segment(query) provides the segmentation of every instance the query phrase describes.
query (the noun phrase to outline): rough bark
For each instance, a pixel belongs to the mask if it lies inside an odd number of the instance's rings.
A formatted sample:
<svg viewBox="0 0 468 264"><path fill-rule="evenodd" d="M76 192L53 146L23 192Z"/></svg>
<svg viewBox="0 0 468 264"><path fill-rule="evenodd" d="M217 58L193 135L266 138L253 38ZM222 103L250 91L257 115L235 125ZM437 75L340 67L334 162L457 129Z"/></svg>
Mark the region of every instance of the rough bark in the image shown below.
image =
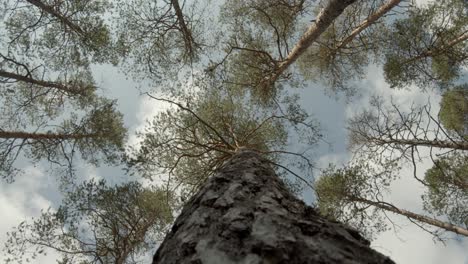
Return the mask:
<svg viewBox="0 0 468 264"><path fill-rule="evenodd" d="M279 78L285 70L299 58L299 56L303 54L312 44L330 25L345 9L348 6L355 2L357 0L330 0L326 7L322 9L316 18L314 23L310 26L293 48L284 61L279 64L276 70L268 79L269 83L272 84Z"/></svg>
<svg viewBox="0 0 468 264"><path fill-rule="evenodd" d="M353 30L349 36L348 36L336 45L335 50L338 50L344 47L350 43L357 35L367 28L397 5L402 1L400 0L390 0L387 2L378 8L379 9L368 17L363 21L354 29Z"/></svg>
<svg viewBox="0 0 468 264"><path fill-rule="evenodd" d="M223 165L215 176L209 178L196 195L187 203L160 247L154 256L153 263L201 263L205 264L232 263L379 263L394 263L393 261L369 248L369 242L361 237L358 232L338 223L329 221L321 217L310 207L306 205L291 194L269 165L269 163L258 154L247 150L242 150Z"/></svg>
<svg viewBox="0 0 468 264"><path fill-rule="evenodd" d="M393 213L408 217L408 218L440 228L461 235L468 236L468 230L459 226L444 222L433 218L418 214L412 212L407 210L398 208L390 204L381 202L371 201L366 199L351 197L350 200L362 203L376 207L386 211L393 212Z"/></svg>

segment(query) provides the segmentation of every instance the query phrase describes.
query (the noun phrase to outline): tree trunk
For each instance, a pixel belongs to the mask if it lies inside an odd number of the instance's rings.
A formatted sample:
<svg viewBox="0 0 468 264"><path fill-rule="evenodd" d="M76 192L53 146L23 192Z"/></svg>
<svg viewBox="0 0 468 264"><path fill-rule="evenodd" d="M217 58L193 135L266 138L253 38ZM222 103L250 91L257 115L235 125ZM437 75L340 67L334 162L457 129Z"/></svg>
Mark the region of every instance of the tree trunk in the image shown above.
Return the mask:
<svg viewBox="0 0 468 264"><path fill-rule="evenodd" d="M291 194L269 165L268 161L253 151L241 150L223 165L215 176L209 178L196 195L187 203L163 242L154 256L153 263L229 263L388 263L394 263L391 259L369 248L369 242L361 237L357 232L338 223L327 220L318 215L313 208L306 205Z"/></svg>
<svg viewBox="0 0 468 264"><path fill-rule="evenodd" d="M85 89L81 89L72 87L68 87L60 83L40 80L35 79L25 76L10 72L5 72L7 71L0 70L0 77L3 77L9 79L13 79L17 81L23 82L47 88L53 88L60 91L76 95L84 95L86 91Z"/></svg>
<svg viewBox="0 0 468 264"><path fill-rule="evenodd" d="M322 9L311 26L307 30L296 44L288 55L285 60L279 63L278 67L272 75L268 78L268 82L272 84L282 75L285 70L299 58L299 56L303 54L311 44L319 38L319 37L329 26L344 10L348 6L357 0L330 0L325 8Z"/></svg>
<svg viewBox="0 0 468 264"><path fill-rule="evenodd" d="M464 141L440 140L413 139L393 139L371 138L370 136L369 140L375 142L376 145L387 145L392 144L412 146L416 147L420 146L429 147L442 148L453 149L464 150L468 150L468 142Z"/></svg>
<svg viewBox="0 0 468 264"><path fill-rule="evenodd" d="M178 0L171 0L171 3L175 11L179 25L181 31L183 35L185 44L186 50L189 54L189 55L192 59L195 55L194 46L194 42L193 37L191 32L188 28L181 8L179 4Z"/></svg>
<svg viewBox="0 0 468 264"><path fill-rule="evenodd" d="M30 133L18 131L1 131L0 129L0 139L19 139L46 140L75 140L87 138L93 138L98 137L98 134L66 134L44 133Z"/></svg>
<svg viewBox="0 0 468 264"><path fill-rule="evenodd" d="M456 38L451 40L446 44L441 46L442 47L438 47L431 49L429 49L414 57L408 59L402 62L402 64L406 64L425 58L429 57L433 57L443 53L446 49L450 48L458 44L467 40L468 40L468 33L463 33L463 34Z"/></svg>
<svg viewBox="0 0 468 264"><path fill-rule="evenodd" d="M372 14L358 25L351 33L351 34L344 39L336 45L335 50L338 50L344 47L348 44L361 32L367 28L397 5L402 1L400 0L389 0L389 1L382 5L377 11Z"/></svg>
<svg viewBox="0 0 468 264"><path fill-rule="evenodd" d="M350 200L353 201L362 203L376 207L386 211L392 212L409 218L424 223L461 235L468 236L468 230L459 226L444 222L433 218L418 214L414 213L410 211L398 208L390 204L382 202L371 201L366 199L354 197L350 197Z"/></svg>
<svg viewBox="0 0 468 264"><path fill-rule="evenodd" d="M85 37L85 31L79 26L71 21L71 20L55 10L53 6L50 6L45 4L40 0L28 0L26 1L37 7L46 13L56 18L73 31L79 35L83 37Z"/></svg>

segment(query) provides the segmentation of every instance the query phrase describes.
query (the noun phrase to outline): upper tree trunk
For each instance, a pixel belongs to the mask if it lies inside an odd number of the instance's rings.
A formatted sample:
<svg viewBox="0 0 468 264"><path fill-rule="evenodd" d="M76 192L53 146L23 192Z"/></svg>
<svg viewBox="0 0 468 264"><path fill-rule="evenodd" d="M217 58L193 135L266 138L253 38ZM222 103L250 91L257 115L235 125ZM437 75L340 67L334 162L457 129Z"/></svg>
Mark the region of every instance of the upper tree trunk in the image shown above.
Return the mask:
<svg viewBox="0 0 468 264"><path fill-rule="evenodd" d="M35 6L39 8L46 13L56 18L69 28L78 34L84 37L85 37L85 31L79 26L66 17L62 14L55 10L53 6L48 5L44 3L40 0L27 0L27 2L28 2Z"/></svg>
<svg viewBox="0 0 468 264"><path fill-rule="evenodd" d="M389 1L382 5L376 12L372 14L359 24L351 33L351 34L344 39L336 45L335 50L338 50L344 47L348 44L361 32L367 28L401 2L401 0L389 0Z"/></svg>
<svg viewBox="0 0 468 264"><path fill-rule="evenodd" d="M197 194L187 203L160 247L154 256L153 263L295 263L394 263L389 258L369 248L369 242L364 239L355 231L335 222L331 222L321 217L311 208L293 196L264 159L252 151L243 150L228 161L217 174L208 180Z"/></svg>
<svg viewBox="0 0 468 264"><path fill-rule="evenodd" d="M171 0L171 3L175 11L179 25L181 31L183 35L186 49L189 54L190 57L194 57L194 52L195 54L194 47L194 42L193 37L191 32L187 26L182 10L179 4L178 0Z"/></svg>
<svg viewBox="0 0 468 264"><path fill-rule="evenodd" d="M95 138L99 136L98 134L66 134L44 133L30 133L18 131L1 131L0 129L0 139L20 139L43 140L75 140L89 138Z"/></svg>
<svg viewBox="0 0 468 264"><path fill-rule="evenodd" d="M318 38L330 25L344 10L348 6L357 0L330 0L326 7L322 9L316 18L314 23L310 26L293 48L284 61L281 62L276 70L268 79L269 83L273 84L285 70L299 58L299 56L303 54L312 43L318 39Z"/></svg>

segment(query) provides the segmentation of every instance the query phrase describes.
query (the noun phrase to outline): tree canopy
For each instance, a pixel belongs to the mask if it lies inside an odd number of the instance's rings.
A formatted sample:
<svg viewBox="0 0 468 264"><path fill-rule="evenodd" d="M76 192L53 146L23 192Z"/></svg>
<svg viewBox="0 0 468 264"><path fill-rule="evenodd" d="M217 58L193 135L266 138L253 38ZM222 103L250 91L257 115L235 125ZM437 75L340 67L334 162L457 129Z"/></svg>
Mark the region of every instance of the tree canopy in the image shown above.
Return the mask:
<svg viewBox="0 0 468 264"><path fill-rule="evenodd" d="M23 222L11 232L5 248L10 262L21 261L53 249L62 255L61 263L133 263L158 241L186 201L235 154L244 149L260 153L298 196L304 188L313 192L313 203L322 214L353 226L370 238L393 227L389 213L402 216L442 240L444 231L467 236L468 89L466 82L468 50L468 18L466 0L431 1L424 5L407 0L231 0L227 1L129 0L13 0L0 5L0 176L10 182L21 176L19 162L48 165L68 180L62 182L63 200L58 209L50 208L31 221ZM293 88L315 89L322 86L329 95L342 96L350 103L367 90L360 86L372 84L365 78L372 67L382 74L386 87L434 93L437 103L403 105L383 96L374 95L366 108L346 120L350 158L343 164L331 164L327 169L319 168L314 150L328 146L327 133L313 113L307 113L307 98L301 98ZM132 81L153 104L168 106L147 120L145 128L136 132L136 144L128 145L126 125L118 103L112 99L113 88L105 90L96 81L97 66L110 67ZM424 188L419 211L407 210L388 198L396 181L411 177ZM94 180L80 181L76 174L76 165L97 166L104 163L122 169L121 174L138 178L122 182ZM431 163L424 171L420 169L425 162Z"/></svg>

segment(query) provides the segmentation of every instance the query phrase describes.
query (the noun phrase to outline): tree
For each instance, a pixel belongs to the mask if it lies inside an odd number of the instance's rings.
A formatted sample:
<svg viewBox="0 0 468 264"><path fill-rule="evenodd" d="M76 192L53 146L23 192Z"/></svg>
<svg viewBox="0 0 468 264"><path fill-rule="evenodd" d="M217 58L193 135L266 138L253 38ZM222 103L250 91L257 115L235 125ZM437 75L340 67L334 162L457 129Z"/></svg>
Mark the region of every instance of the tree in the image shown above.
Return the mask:
<svg viewBox="0 0 468 264"><path fill-rule="evenodd" d="M210 229L229 236L229 243L254 251L252 262L277 258L273 251L287 252L288 256L319 262L343 262L356 258L356 262L379 262L380 258L365 249L366 242L355 232L326 221L293 199L276 177L281 176L293 192L305 185L312 188L313 166L311 150L322 137L317 124L298 104L298 97L282 91L282 82L288 80L288 85L297 86L302 80L296 77L294 65L298 65L303 76L323 80L334 88L345 91L353 80L362 78L370 62L383 63L387 81L395 87L416 83L421 86L436 84L445 89L458 80L466 60L466 8L462 0L447 0L422 8L397 0L325 0L314 6L311 0L228 0L219 6L174 0L152 1L146 0L118 1L96 0L17 0L6 3L0 9L6 36L0 40L0 100L3 108L0 120L0 167L9 174L18 155L25 155L35 162L43 159L66 166L69 172L76 152L95 163L102 159L113 161L118 159L125 135L121 116L112 104L100 97L91 70L93 64L123 62L121 70L147 86L147 78L171 93L163 95L146 94L157 102L168 102L171 108L156 115L140 135L141 142L129 150L125 158L131 172L160 182L158 193L166 196L166 206L177 210L196 193L169 235L166 250L181 245L183 254L168 253L167 258L188 256L202 248L215 248L210 240L200 240L196 233ZM468 148L463 115L464 103L458 91L449 91L444 97L440 119L431 116L428 108L412 109L406 115L394 104L389 110L376 103L374 111L365 112L350 122L351 139L359 160L342 170L332 171L318 182L320 209L336 219L348 221L348 216L357 217L357 228L370 222L369 212L378 218L390 212L406 216L413 221L466 235L465 206L456 202L465 200L465 153ZM408 163L415 167L414 177L427 187L424 213L411 212L387 203L381 193L396 177L399 166ZM144 225L140 234L113 245L112 258L98 250L86 251L94 262L122 262L139 249L138 244L146 230ZM423 180L416 173L416 160L422 159L418 150L429 147L434 165ZM38 220L38 224L56 219L58 231L67 230L73 223L67 223L51 210ZM127 224L116 221L104 237L115 242L115 230L128 230ZM193 223L191 216L201 222L199 230L177 233ZM224 204L205 208L209 203L224 193L228 195ZM226 181L233 168L239 168L240 182ZM298 248L320 253L339 252L335 257L330 254L297 254ZM91 222L99 230L112 216L106 211L106 220ZM70 243L65 239L64 247L81 248L80 239ZM220 27L212 27L213 14L219 14ZM108 204L121 199L105 194ZM217 257L219 251L208 251L204 256ZM176 237L184 236L191 241L188 245ZM37 226L33 224L20 227L30 231ZM247 236L252 244L244 244L241 236ZM180 85L176 80L187 76L188 80ZM166 257L165 253L158 253L155 259ZM67 255L63 262L76 261ZM266 164L274 166L276 174ZM236 196L228 193L236 189ZM130 206L119 204L119 209ZM309 248L318 243L320 248Z"/></svg>
<svg viewBox="0 0 468 264"><path fill-rule="evenodd" d="M226 70L219 70L226 83L236 86L242 89L249 88L254 96L261 102L268 103L279 94L280 87L274 83L291 77L284 72L309 48L343 11L355 1L328 1L315 18L304 34L297 36L298 41L292 42L297 34L294 30L301 14L304 13L305 1L263 1L259 0L244 5L244 1L238 1L228 2L224 17L225 22L232 28L235 35L228 40L226 56L221 61L210 66L207 71L213 71L222 64L226 64ZM274 44L269 39L275 39Z"/></svg>
<svg viewBox="0 0 468 264"><path fill-rule="evenodd" d="M155 79L159 81L166 79L175 74L185 65L189 65L196 61L202 45L202 41L199 30L201 22L194 13L197 13L193 9L202 9L199 3L193 3L190 5L180 5L178 0L165 0L157 3L153 1L143 0L134 0L130 1L117 1L119 16L116 20L118 27L118 39L119 51L127 60L128 71L135 75L136 79L146 78ZM183 9L191 14L187 16ZM200 18L204 15L200 10Z"/></svg>
<svg viewBox="0 0 468 264"><path fill-rule="evenodd" d="M101 18L105 10L110 5L105 1L58 1L19 0L6 3L3 8L2 23L7 31L1 44L0 59L0 84L1 98L8 109L3 111L11 112L26 112L30 115L35 114L34 119L40 115L52 119L56 117L56 113L62 112L67 102L74 103L76 108L83 108L86 104L91 105L95 102L97 95L97 87L93 79L89 66L91 62L106 62L113 61L109 53L111 43L109 31Z"/></svg>
<svg viewBox="0 0 468 264"><path fill-rule="evenodd" d="M130 182L112 187L108 186L105 181L92 181L86 182L76 187L72 192L68 193L62 204L56 211L51 209L42 212L41 216L29 222L24 221L16 228L8 234L8 239L5 245L5 263L21 263L35 258L50 251L55 251L63 257L58 263L113 263L117 264L130 263L138 263L138 257L144 254L158 242L172 220L172 214L168 202L174 197L168 197L166 192L156 188L146 188L135 182Z"/></svg>
<svg viewBox="0 0 468 264"><path fill-rule="evenodd" d="M68 172L72 172L71 165L77 149L82 157L96 165L101 157L106 161L111 162L116 160L122 148L126 132L123 125L122 116L115 108L115 103L100 97L90 69L90 62L114 62L110 53L111 40L109 31L102 18L104 11L111 5L106 1L65 1L19 0L9 2L2 6L2 23L5 27L5 38L2 38L0 56L0 97L2 116L0 123L0 170L2 178L13 180L17 170L14 165L15 161L24 154L34 162L45 159L51 163L68 166Z"/></svg>
<svg viewBox="0 0 468 264"><path fill-rule="evenodd" d="M413 160L412 155L417 152L417 148L424 147L443 149L451 149L464 151L468 150L468 143L466 139L456 134L454 135L444 128L439 120L430 114L431 108L430 104L420 107L412 106L408 112L400 111L401 107L393 103L388 108L384 103L381 98L376 98L371 101L372 107L371 111L366 110L349 121L350 140L350 144L356 146L359 150L379 155L388 150L396 155Z"/></svg>
<svg viewBox="0 0 468 264"><path fill-rule="evenodd" d="M439 238L441 231L448 231L468 237L466 221L468 214L466 203L467 193L467 185L463 175L467 151L466 138L444 129L440 121L431 115L430 105L419 107L411 106L408 112L402 111L400 106L392 103L390 107L385 106L380 98L376 98L371 102L372 108L364 111L352 119L349 124L350 139L355 157L342 169L333 168L326 170L316 184L319 207L323 213L335 219L346 222L365 232L370 237L388 228L381 217L391 220L385 213L390 212L404 216L427 231ZM413 177L427 188L423 198L425 214L416 213L400 208L389 202L384 194L389 191L390 184L400 177L400 167L407 163L413 165ZM425 159L421 151L424 147L429 150L429 158L435 165L426 172L424 180L417 175L418 162ZM447 221L430 215L448 217Z"/></svg>
<svg viewBox="0 0 468 264"><path fill-rule="evenodd" d="M237 150L245 148L253 149L265 155L282 173L296 178L295 182L290 179L291 188L296 188L305 184L310 186L308 178L312 175L313 164L311 161L310 150L317 142L321 136L314 120L298 107L293 98L287 98L287 109L274 112L264 109L252 104L245 104L249 100L243 95L237 95L202 80L194 86L199 90L182 96L178 99L170 99L160 98L150 95L155 100L169 103L175 107L160 113L150 122L144 132L140 133L141 140L141 146L131 150L128 160L130 167L145 177L153 179L157 176L161 179L168 189L178 191L184 201L199 189L205 180L216 172ZM293 137L293 132L289 137L286 130L287 126L295 130L294 136L305 145L296 152L286 150L288 138ZM302 171L306 177L299 176L298 171Z"/></svg>
<svg viewBox="0 0 468 264"><path fill-rule="evenodd" d="M420 8L414 7L408 11L408 17L394 22L386 49L384 71L387 82L393 87L402 88L414 84L422 88L431 87L435 84L444 88L452 84L460 75L460 71L466 63L467 53L467 26L468 22L465 2L460 0L436 1L429 6Z"/></svg>
<svg viewBox="0 0 468 264"><path fill-rule="evenodd" d="M81 157L89 162L96 164L102 159L110 163L117 161L123 148L123 143L127 132L123 126L122 115L116 111L114 103L105 101L97 105L91 110L85 116L81 117L77 114L57 125L40 124L34 131L8 130L8 126L3 127L0 131L0 169L2 177L8 180L13 180L18 171L14 166L16 159L23 153L34 162L45 160L49 162L67 167L69 172L72 172L72 163L76 151L81 152Z"/></svg>
<svg viewBox="0 0 468 264"><path fill-rule="evenodd" d="M51 77L58 74L52 71L46 65L36 64L33 60L20 61L13 57L9 57L0 53L2 59L0 73L0 87L1 95L0 99L4 105L2 111L11 118L15 118L15 122L22 122L14 116L23 115L22 120L26 115L30 119L53 119L64 110L65 106L69 103L73 104L78 108L84 108L91 105L99 100L96 93L98 88L95 84L91 73L87 68L83 69L75 68L71 71L59 72L57 77Z"/></svg>
<svg viewBox="0 0 468 264"><path fill-rule="evenodd" d="M451 132L463 137L468 136L468 84L456 87L444 93L440 104L440 108L439 117L442 124L445 128Z"/></svg>
<svg viewBox="0 0 468 264"><path fill-rule="evenodd" d="M468 157L459 153L454 154L440 158L434 162L434 166L425 172L425 180L428 186L426 193L423 197L425 210L437 215L447 216L450 222L455 223L468 229L468 208L466 205L468 201Z"/></svg>
<svg viewBox="0 0 468 264"><path fill-rule="evenodd" d="M186 205L170 231L154 256L153 263L178 263L195 262L204 263L277 262L300 263L394 263L390 259L368 248L368 242L355 231L335 222L331 222L319 216L314 210L295 198L276 175L266 159L254 151L242 150L227 161L214 176L209 178L200 190Z"/></svg>
<svg viewBox="0 0 468 264"><path fill-rule="evenodd" d="M105 11L111 5L106 1L60 1L38 0L19 0L4 3L2 21L6 31L5 37L1 43L0 62L0 77L2 96L9 104L12 99L16 107L22 107L26 104L31 105L46 101L46 104L61 107L66 99L77 100L82 104L87 101L91 101L97 89L88 65L93 62L111 62L116 63L111 54L112 48L110 33L102 18ZM4 96L9 93L15 96Z"/></svg>
<svg viewBox="0 0 468 264"><path fill-rule="evenodd" d="M385 44L385 33L390 22L388 18L394 16L398 11L392 12L395 10L405 10L406 7L398 5L403 1L395 0L390 0L386 1L360 1L356 4L350 6L338 17L333 22L327 29L307 50L298 60L299 67L299 71L305 78L325 83L332 92L344 92L348 95L353 95L355 89L352 85L352 81L361 79L365 76L366 67L373 61L378 60Z"/></svg>
<svg viewBox="0 0 468 264"><path fill-rule="evenodd" d="M388 229L385 218L391 221L385 212L389 212L407 217L412 222L419 225L424 224L461 235L468 236L468 231L466 223L460 223L460 219L466 220L467 212L463 205L459 207L462 211L456 221L445 222L432 217L402 209L384 200L383 192L387 191L391 181L397 177L395 174L398 169L394 164L386 164L382 170L376 171L369 163L365 164L358 164L342 169L329 169L316 183L316 190L318 198L318 203L321 213L333 219L347 223L366 234L370 238L374 236L380 232ZM433 179L433 184L432 193L434 192L436 183Z"/></svg>
<svg viewBox="0 0 468 264"><path fill-rule="evenodd" d="M26 0L17 0L6 3L2 11L6 14L4 22L8 35L7 50L24 58L36 58L45 62L47 66L55 70L62 70L68 68L70 64L84 66L88 65L90 61L103 62L113 61L110 51L111 41L110 32L102 18L103 13L111 6L107 0L90 1L92 0L74 1Z"/></svg>

